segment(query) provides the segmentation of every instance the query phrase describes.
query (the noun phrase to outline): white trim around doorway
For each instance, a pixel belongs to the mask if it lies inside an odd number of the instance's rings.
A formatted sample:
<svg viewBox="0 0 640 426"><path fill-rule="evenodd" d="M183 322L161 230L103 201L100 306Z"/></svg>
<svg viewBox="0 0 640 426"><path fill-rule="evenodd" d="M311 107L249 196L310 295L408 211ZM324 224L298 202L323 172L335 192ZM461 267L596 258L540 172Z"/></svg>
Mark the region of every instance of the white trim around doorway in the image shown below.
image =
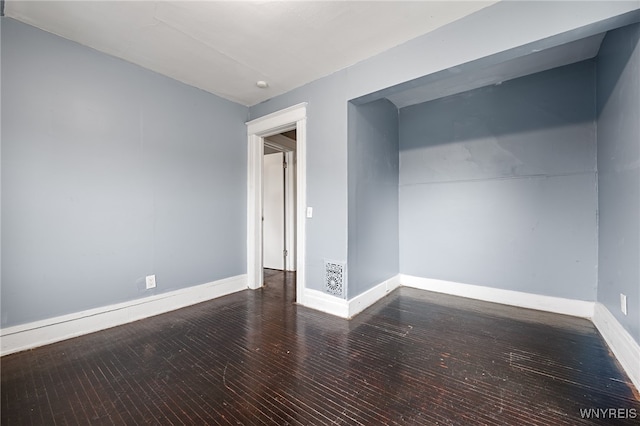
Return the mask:
<svg viewBox="0 0 640 426"><path fill-rule="evenodd" d="M290 130L296 129L296 246L295 254L296 260L296 302L303 303L305 280L306 216L306 102L290 107L247 122L248 145L247 228L247 272L249 288L256 289L262 287L263 283L262 246L262 162L264 151L264 138Z"/></svg>

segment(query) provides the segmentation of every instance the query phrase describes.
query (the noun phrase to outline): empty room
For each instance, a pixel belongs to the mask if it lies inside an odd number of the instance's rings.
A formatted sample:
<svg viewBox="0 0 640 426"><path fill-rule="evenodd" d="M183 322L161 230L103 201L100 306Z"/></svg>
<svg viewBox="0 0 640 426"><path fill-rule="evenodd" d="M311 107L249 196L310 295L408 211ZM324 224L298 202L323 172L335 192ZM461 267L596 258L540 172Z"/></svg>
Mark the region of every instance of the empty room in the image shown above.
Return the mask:
<svg viewBox="0 0 640 426"><path fill-rule="evenodd" d="M115 2L1 1L0 419L2 424L391 424L514 425L637 424L640 420L640 1L455 1Z"/></svg>

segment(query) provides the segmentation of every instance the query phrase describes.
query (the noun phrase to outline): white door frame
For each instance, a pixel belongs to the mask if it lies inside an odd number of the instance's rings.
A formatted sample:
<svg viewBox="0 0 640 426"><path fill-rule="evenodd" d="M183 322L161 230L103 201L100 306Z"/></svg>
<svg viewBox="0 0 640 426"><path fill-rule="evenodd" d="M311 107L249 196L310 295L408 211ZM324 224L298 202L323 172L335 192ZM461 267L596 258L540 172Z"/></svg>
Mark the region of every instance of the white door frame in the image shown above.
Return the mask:
<svg viewBox="0 0 640 426"><path fill-rule="evenodd" d="M302 303L306 281L305 269L306 235L306 221L305 217L306 201L306 102L290 107L247 122L248 143L247 234L247 271L249 288L256 289L263 286L262 243L262 164L264 152L264 138L290 130L296 129L296 161L297 165L296 182L296 302Z"/></svg>
<svg viewBox="0 0 640 426"><path fill-rule="evenodd" d="M285 271L296 271L296 243L295 239L297 218L295 213L296 211L296 170L295 151L289 151L284 153L287 165L285 173L285 236L286 234L285 248L288 252L285 258Z"/></svg>

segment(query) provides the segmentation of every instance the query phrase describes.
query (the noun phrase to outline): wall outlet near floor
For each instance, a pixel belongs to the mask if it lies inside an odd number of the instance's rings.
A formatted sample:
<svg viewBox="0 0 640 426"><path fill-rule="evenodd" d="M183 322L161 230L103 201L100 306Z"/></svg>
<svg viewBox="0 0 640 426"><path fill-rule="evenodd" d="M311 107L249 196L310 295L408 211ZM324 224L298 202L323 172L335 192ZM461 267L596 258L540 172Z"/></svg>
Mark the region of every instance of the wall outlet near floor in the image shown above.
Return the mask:
<svg viewBox="0 0 640 426"><path fill-rule="evenodd" d="M621 310L625 316L626 314L627 316L627 298L625 294L620 293L620 300Z"/></svg>
<svg viewBox="0 0 640 426"><path fill-rule="evenodd" d="M150 276L146 276L146 289L156 288L156 276L154 275L148 275Z"/></svg>

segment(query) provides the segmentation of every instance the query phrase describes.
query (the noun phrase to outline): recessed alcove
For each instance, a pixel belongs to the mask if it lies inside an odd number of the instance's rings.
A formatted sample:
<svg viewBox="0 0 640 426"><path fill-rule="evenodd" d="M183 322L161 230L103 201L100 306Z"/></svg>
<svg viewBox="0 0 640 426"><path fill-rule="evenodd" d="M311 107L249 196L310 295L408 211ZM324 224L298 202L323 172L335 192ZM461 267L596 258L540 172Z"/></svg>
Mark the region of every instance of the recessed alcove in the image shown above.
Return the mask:
<svg viewBox="0 0 640 426"><path fill-rule="evenodd" d="M397 266L399 274L556 297L590 301L613 299L622 291L634 292L633 262L612 264L622 234L638 235L637 219L615 220L624 210L638 213L637 193L630 198L620 186L638 176L638 131L630 121L639 114L637 55L631 60L638 38L638 23L605 32L591 33L559 45L546 40L406 82L350 101L349 106L349 286L365 288L384 279L384 271ZM627 277L607 288L614 267ZM603 167L614 182L602 188ZM630 153L626 160L615 155L601 156L610 151ZM611 211L611 217L598 217L602 210ZM626 245L633 252L638 238ZM397 264L389 253L396 249ZM376 264L375 269L357 266ZM637 91L625 93L625 86Z"/></svg>

